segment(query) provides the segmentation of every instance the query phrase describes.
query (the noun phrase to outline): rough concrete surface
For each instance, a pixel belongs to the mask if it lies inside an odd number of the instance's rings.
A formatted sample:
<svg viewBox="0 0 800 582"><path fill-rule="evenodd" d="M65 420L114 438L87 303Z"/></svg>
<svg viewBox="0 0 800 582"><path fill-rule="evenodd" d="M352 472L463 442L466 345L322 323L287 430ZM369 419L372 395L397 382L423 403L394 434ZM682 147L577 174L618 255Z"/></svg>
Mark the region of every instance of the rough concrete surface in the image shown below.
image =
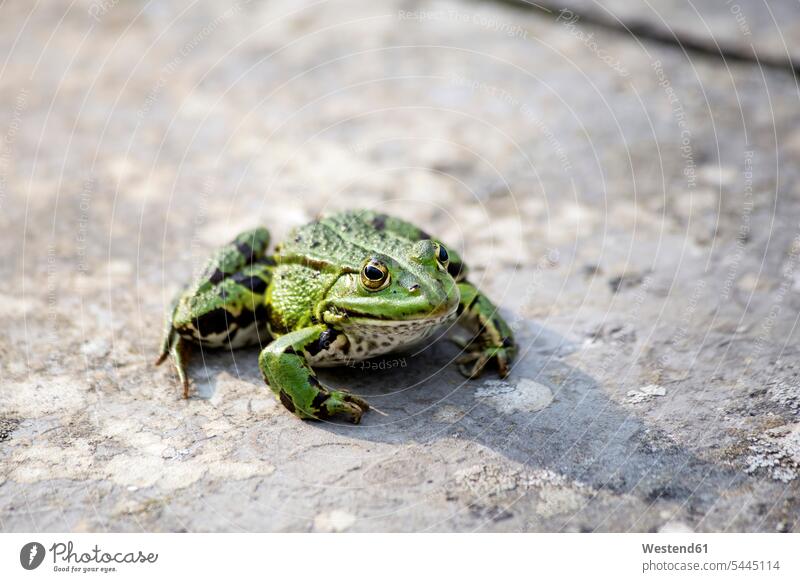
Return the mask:
<svg viewBox="0 0 800 582"><path fill-rule="evenodd" d="M437 1L118 2L111 0L35 3L13 0L0 5L0 435L0 531L796 531L800 526L800 366L797 347L800 298L800 122L797 81L790 68L741 59L731 62L583 20L557 21L558 14L499 2ZM463 381L451 361L458 352L447 341L357 367L322 372L323 379L363 395L389 416L369 413L361 425L300 422L276 403L256 368L258 349L197 355L191 367L197 395L184 402L172 369L154 366L165 305L214 247L246 227L265 223L279 240L289 229L325 211L366 206L408 217L464 252L477 284L499 303L517 333L521 352L510 377ZM795 4L778 19L750 23L772 52L779 31L797 48L800 12ZM720 2L714 21L741 31L730 6ZM644 2L635 13L653 13Z"/></svg>

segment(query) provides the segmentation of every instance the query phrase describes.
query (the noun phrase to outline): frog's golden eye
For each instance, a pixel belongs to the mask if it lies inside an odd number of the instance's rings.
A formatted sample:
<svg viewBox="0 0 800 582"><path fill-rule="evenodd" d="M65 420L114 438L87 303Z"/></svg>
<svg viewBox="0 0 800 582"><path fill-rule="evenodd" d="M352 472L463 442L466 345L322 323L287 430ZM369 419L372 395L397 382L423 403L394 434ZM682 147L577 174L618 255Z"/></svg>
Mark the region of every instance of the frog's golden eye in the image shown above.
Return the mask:
<svg viewBox="0 0 800 582"><path fill-rule="evenodd" d="M378 260L373 258L368 260L364 265L361 272L361 281L365 288L372 291L380 290L389 284L389 271L385 264Z"/></svg>
<svg viewBox="0 0 800 582"><path fill-rule="evenodd" d="M446 249L443 245L436 243L436 254L438 262L446 269L449 264L449 255Z"/></svg>

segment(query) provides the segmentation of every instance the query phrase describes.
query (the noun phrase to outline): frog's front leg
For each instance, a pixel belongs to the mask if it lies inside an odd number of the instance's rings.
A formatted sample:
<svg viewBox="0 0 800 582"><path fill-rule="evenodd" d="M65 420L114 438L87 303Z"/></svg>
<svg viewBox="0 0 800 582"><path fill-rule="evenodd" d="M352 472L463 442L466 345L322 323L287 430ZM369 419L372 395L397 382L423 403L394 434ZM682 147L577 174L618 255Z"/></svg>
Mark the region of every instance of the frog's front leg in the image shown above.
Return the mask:
<svg viewBox="0 0 800 582"><path fill-rule="evenodd" d="M458 282L461 297L458 312L461 317L460 322L477 332L475 337L463 346L467 353L458 360L460 370L466 377L474 378L480 375L489 361L495 359L501 377L508 376L509 366L516 353L516 346L511 329L501 316L496 306L472 284L466 281Z"/></svg>
<svg viewBox="0 0 800 582"><path fill-rule="evenodd" d="M369 404L364 400L345 391L339 390L329 390L320 384L314 372L308 363L304 354L309 350L314 351L324 346L331 334L327 325L314 325L282 336L272 342L261 351L259 358L259 366L266 381L285 407L301 418L325 419L338 414L348 414L352 422L358 424L363 413L369 410Z"/></svg>

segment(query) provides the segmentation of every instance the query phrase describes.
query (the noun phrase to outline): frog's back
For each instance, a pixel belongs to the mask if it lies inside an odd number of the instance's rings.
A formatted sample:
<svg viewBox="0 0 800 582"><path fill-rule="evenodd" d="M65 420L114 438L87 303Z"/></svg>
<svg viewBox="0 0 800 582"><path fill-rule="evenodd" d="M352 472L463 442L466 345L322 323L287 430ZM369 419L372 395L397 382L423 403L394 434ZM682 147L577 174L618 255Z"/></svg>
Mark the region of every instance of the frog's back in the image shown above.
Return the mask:
<svg viewBox="0 0 800 582"><path fill-rule="evenodd" d="M356 270L370 254L379 253L394 257L404 256L419 238L428 238L427 234L405 221L383 214L365 210L343 212L324 217L294 230L277 250L277 256L282 257L298 256L319 264L321 270L328 266L333 269L345 267Z"/></svg>

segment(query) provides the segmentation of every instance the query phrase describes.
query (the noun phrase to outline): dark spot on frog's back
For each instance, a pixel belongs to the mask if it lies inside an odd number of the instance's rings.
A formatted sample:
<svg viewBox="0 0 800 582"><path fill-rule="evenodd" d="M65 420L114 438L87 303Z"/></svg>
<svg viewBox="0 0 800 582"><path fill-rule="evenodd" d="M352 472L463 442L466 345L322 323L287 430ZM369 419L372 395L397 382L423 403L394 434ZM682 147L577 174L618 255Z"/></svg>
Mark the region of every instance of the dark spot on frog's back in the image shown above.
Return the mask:
<svg viewBox="0 0 800 582"><path fill-rule="evenodd" d="M387 216L384 214L377 214L372 220L372 225L375 229L380 231L385 229Z"/></svg>
<svg viewBox="0 0 800 582"><path fill-rule="evenodd" d="M201 337L206 337L210 335L221 333L225 331L233 320L233 316L223 308L216 308L202 315L194 320L194 324L197 331Z"/></svg>
<svg viewBox="0 0 800 582"><path fill-rule="evenodd" d="M262 295L266 291L267 283L264 279L255 275L246 275L241 273L234 276L233 280L237 283L247 288L255 294Z"/></svg>
<svg viewBox="0 0 800 582"><path fill-rule="evenodd" d="M249 244L245 243L239 243L235 246L239 252L248 259L252 259L254 252L253 248Z"/></svg>
<svg viewBox="0 0 800 582"><path fill-rule="evenodd" d="M269 266L274 266L277 264L275 259L271 256L265 256L255 261L255 264L261 264Z"/></svg>
<svg viewBox="0 0 800 582"><path fill-rule="evenodd" d="M256 307L255 311L244 308L235 320L240 327L246 327L254 322L260 322L260 324L265 324L268 317L267 309L265 305L261 304Z"/></svg>
<svg viewBox="0 0 800 582"><path fill-rule="evenodd" d="M222 281L224 277L224 273L218 268L208 277L208 281L213 284L216 284Z"/></svg>

